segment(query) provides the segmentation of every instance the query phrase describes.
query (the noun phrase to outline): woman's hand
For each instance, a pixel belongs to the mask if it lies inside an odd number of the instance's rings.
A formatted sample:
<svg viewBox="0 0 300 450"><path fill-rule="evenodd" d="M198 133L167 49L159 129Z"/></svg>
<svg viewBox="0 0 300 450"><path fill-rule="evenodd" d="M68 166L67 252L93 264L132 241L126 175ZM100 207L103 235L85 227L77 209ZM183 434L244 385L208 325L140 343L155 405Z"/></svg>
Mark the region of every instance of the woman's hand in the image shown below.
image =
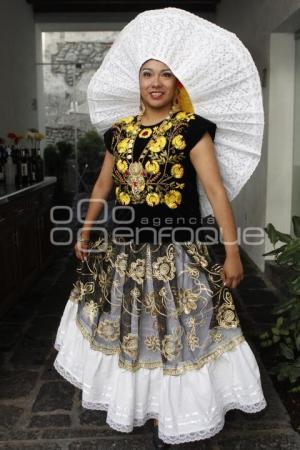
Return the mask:
<svg viewBox="0 0 300 450"><path fill-rule="evenodd" d="M75 253L77 258L82 261L86 259L88 254L88 249L89 245L87 242L83 242L77 241L74 248Z"/></svg>
<svg viewBox="0 0 300 450"><path fill-rule="evenodd" d="M228 254L226 257L221 274L224 286L231 288L235 288L240 282L244 277L244 272L239 253L235 253L233 254Z"/></svg>

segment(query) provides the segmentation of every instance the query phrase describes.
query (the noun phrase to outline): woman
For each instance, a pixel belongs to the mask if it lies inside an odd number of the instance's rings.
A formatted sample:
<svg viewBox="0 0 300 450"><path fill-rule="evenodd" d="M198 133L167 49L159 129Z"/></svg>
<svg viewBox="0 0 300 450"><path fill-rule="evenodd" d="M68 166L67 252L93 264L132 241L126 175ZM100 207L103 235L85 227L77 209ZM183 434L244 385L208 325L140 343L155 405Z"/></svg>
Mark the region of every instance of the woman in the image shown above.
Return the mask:
<svg viewBox="0 0 300 450"><path fill-rule="evenodd" d="M57 335L55 347L59 352L53 366L68 380L83 391L82 404L86 408L107 410L107 424L116 430L128 432L150 418L155 419L153 441L157 448L166 448L167 444L198 440L212 436L223 428L225 412L234 408L253 413L264 408L266 403L262 390L259 370L253 354L243 335L230 290L238 285L244 276L240 257L234 218L220 175L214 149L216 124L196 114L184 111L179 100L180 84L168 66L162 61L151 59L141 65L139 77L142 113L116 121L104 135L107 150L102 168L93 190L87 214L75 250L76 257L80 260L77 281L67 303ZM226 257L222 267L214 260L204 239L196 181L199 175L210 201L224 241ZM116 197L115 208L120 214L106 237L93 239L91 227L102 210L104 201L114 187ZM121 228L126 233L112 234ZM146 224L139 235L136 230Z"/></svg>

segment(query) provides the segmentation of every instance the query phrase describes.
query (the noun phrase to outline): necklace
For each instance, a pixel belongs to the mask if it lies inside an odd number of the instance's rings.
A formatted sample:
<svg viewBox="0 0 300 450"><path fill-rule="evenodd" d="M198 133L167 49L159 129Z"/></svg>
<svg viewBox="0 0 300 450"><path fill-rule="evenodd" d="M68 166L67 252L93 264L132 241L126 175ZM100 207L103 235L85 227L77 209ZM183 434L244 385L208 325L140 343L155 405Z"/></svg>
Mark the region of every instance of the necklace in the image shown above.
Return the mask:
<svg viewBox="0 0 300 450"><path fill-rule="evenodd" d="M156 143L159 136L164 128L165 124L170 120L174 112L173 107L167 116L159 126L156 130L154 130L151 138L146 145L141 154L136 162L130 162L128 169L128 173L127 182L131 188L134 199L137 200L139 197L140 192L144 191L145 185L145 174L143 166L141 160L144 159L149 150L150 146L154 143ZM126 156L130 161L133 157L133 148L138 134L141 130L141 122L142 114L137 114L136 126L128 143Z"/></svg>

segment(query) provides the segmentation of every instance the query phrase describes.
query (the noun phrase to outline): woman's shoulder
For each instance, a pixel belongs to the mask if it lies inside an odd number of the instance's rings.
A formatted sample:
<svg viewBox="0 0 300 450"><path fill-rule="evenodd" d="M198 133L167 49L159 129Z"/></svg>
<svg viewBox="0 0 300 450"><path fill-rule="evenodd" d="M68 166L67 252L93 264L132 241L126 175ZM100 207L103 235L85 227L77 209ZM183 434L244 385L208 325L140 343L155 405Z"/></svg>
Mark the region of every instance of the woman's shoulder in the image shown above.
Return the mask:
<svg viewBox="0 0 300 450"><path fill-rule="evenodd" d="M214 122L207 118L202 115L200 115L196 113L188 113L186 114L188 122L194 125L194 124L199 125L199 124L206 125L212 124L216 126L216 125Z"/></svg>
<svg viewBox="0 0 300 450"><path fill-rule="evenodd" d="M186 117L187 121L187 125L184 130L184 134L186 138L189 142L191 148L203 137L206 132L208 132L214 141L215 137L217 126L214 122L207 118L195 113L187 113Z"/></svg>

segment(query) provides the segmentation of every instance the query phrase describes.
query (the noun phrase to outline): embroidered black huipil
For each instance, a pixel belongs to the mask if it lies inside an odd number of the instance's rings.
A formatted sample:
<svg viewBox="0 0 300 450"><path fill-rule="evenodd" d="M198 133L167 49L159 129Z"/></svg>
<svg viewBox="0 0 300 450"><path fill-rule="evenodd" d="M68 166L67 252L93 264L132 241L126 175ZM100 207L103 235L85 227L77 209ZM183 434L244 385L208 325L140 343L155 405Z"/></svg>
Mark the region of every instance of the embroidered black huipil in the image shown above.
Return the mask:
<svg viewBox="0 0 300 450"><path fill-rule="evenodd" d="M175 241L182 242L196 239L205 240L201 231L202 223L196 171L190 159L190 151L207 131L214 141L216 130L216 123L193 113L187 113L182 111L173 115L167 124L165 132L159 140L158 144L151 147L146 156L141 162L143 167L142 187L140 200L136 201L132 193L131 187L128 183L129 167L130 162L137 162L145 146L151 139L153 132L163 121L150 125L141 125L141 129L136 138L132 153L132 159L127 158L127 145L133 129L136 125L137 116L130 116L113 124L104 134L104 139L107 150L116 158L113 170L114 190L116 195L115 206L121 207L116 212L116 216L119 221L134 219L129 223L113 223L113 228L132 230L131 239L137 243L148 242L154 243Z"/></svg>

